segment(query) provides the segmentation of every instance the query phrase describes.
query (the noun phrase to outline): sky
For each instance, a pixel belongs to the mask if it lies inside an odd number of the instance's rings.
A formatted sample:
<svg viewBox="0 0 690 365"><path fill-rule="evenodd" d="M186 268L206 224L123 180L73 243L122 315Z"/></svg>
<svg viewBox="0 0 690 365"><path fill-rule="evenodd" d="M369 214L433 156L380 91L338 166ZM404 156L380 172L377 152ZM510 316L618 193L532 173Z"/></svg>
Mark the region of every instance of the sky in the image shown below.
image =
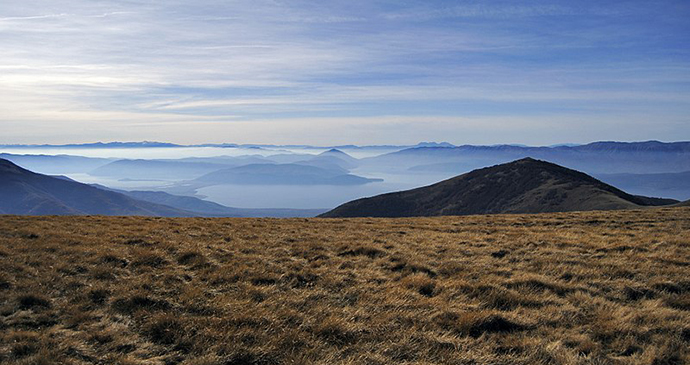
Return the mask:
<svg viewBox="0 0 690 365"><path fill-rule="evenodd" d="M589 142L599 140L690 140L690 3L686 1L561 1L245 0L209 1L1 0L0 5L0 143L68 143L153 140L187 144L201 143L334 144L412 144L422 141L446 141L457 144L518 143L536 145Z"/></svg>

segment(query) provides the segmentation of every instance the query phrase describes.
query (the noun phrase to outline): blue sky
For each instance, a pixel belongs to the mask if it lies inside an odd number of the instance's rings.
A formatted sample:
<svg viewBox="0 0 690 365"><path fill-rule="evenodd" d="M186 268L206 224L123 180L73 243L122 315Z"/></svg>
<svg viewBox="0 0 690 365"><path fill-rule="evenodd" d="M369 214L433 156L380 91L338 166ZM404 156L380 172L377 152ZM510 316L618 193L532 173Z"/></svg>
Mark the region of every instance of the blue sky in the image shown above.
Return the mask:
<svg viewBox="0 0 690 365"><path fill-rule="evenodd" d="M208 142L338 144L401 144L429 140L476 144L519 143L539 145L600 140L690 140L690 2L686 1L301 1L259 0L241 1L99 1L89 0L45 1L3 0L0 5L0 143L65 143L122 140L157 140L185 143Z"/></svg>

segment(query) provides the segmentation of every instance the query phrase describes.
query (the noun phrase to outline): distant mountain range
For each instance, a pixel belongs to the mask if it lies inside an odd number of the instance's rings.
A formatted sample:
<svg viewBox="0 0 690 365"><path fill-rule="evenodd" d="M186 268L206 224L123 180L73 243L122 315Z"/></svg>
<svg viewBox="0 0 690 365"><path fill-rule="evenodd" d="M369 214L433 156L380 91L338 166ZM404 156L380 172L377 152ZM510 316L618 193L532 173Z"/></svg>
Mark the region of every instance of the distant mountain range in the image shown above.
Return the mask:
<svg viewBox="0 0 690 365"><path fill-rule="evenodd" d="M98 186L83 184L62 176L51 176L38 174L22 168L7 160L0 159L0 214L33 215L128 215L182 217L202 216L207 217L249 217L253 216L290 217L300 217L315 216L324 210L274 209L246 209L226 207L215 203L205 201L192 197L177 196L161 192L147 192L139 191L131 192L119 191Z"/></svg>
<svg viewBox="0 0 690 365"><path fill-rule="evenodd" d="M681 144L689 145L690 142L666 142L654 141L632 142L602 141L584 144L563 143L540 147L532 147L520 144L474 145L455 145L448 142L421 142L415 145L346 145L330 146L296 145L254 144L220 143L192 144L188 145L153 141L141 141L139 142L102 142L74 144L0 144L0 147L9 148L159 148L182 147L207 147L230 148L305 148L348 149L371 148L399 148L403 149L414 148L476 148L491 149L524 148L532 149L539 148L565 149L569 148L585 150L603 150L608 149L619 150L623 149L628 150L657 150L661 149L674 150Z"/></svg>
<svg viewBox="0 0 690 365"><path fill-rule="evenodd" d="M65 175L80 181L87 181L130 190L155 190L186 197L202 194L220 203L234 203L262 207L299 205L318 208L326 195L330 206L359 197L422 186L488 166L506 163L528 157L553 163L582 172L634 195L658 196L680 200L690 200L690 142L665 143L656 141L641 142L597 142L584 145L558 145L547 147L533 147L518 145L475 146L471 145L455 146L449 143L422 142L414 146L344 146L340 148L319 148L301 145L282 146L223 144L202 146L244 149L236 151L212 150L219 156L190 157L203 149L160 142L122 142L73 145L85 147L83 154L102 156L122 156L118 158L100 158L49 154L60 153L61 146L46 146L46 150L1 148L0 157L31 171L48 175ZM167 203L157 200L151 201L187 212L189 206L172 204L183 200L171 199ZM180 156L164 159L126 159L130 156L163 156ZM81 155L80 149L70 149L69 153ZM243 215L245 212L225 212L221 213ZM248 199L251 194L258 194L257 199ZM207 210L196 214L214 214ZM96 153L89 149L103 149ZM291 213L302 215L302 210ZM163 153L164 148L173 148Z"/></svg>
<svg viewBox="0 0 690 365"><path fill-rule="evenodd" d="M514 213L529 213L626 209L676 204L678 200L642 197L629 194L583 173L551 163L530 158L526 158L509 163L480 169L428 186L411 190L386 194L357 200L344 204L322 215L322 217L398 217Z"/></svg>
<svg viewBox="0 0 690 365"><path fill-rule="evenodd" d="M415 147L364 159L360 162L365 166L397 172L428 173L436 173L440 174L453 173L458 174L486 166L503 163L526 157L530 157L545 160L592 174L607 173L657 173L690 171L690 142L682 142L664 143L656 141L626 143L622 142L597 142L585 145L546 147L529 147L512 145L482 146L469 145L453 147Z"/></svg>
<svg viewBox="0 0 690 365"><path fill-rule="evenodd" d="M59 145L45 144L10 144L0 145L0 147L5 147L16 148L20 147L41 148L146 148L169 147L182 147L182 145L162 142L143 141L139 142L109 142L105 143L101 142L77 144L63 144Z"/></svg>
<svg viewBox="0 0 690 365"><path fill-rule="evenodd" d="M0 147L11 148L150 148L191 147L205 147L228 148L330 148L339 149L346 148L350 149L355 148L393 148L398 147L402 148L413 147L416 145L375 145L367 146L347 145L331 146L325 147L309 145L286 145L264 144L247 144L225 143L216 143L194 144L189 145L150 141L142 141L138 142L102 142L75 144L0 144ZM421 142L418 146L453 146L452 144L445 142L440 143L432 142Z"/></svg>

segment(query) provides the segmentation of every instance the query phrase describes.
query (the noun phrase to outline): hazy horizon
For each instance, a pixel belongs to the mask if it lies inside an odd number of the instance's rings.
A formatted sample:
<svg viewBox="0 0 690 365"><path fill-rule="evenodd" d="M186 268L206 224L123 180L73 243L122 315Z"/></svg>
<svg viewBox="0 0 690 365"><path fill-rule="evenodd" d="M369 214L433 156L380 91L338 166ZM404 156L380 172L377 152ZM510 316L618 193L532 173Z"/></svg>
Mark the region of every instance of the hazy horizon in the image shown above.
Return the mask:
<svg viewBox="0 0 690 365"><path fill-rule="evenodd" d="M96 148L133 148L133 146L106 146L110 144L162 144L158 146L154 145L138 147L142 148L184 148L205 147L238 148L254 146L261 147L286 147L324 149L343 147L405 147L432 144L442 145L449 144L457 147L462 146L503 146L544 147L573 146L605 142L630 143L658 142L663 143L677 143L690 142L690 139L671 139L667 140L651 139L631 139L627 140L619 139L608 139L592 140L576 143L567 140L548 144L528 144L517 141L502 143L454 143L449 140L421 140L414 142L398 144L385 142L372 144L359 144L353 143L331 144L272 143L246 142L240 143L232 141L190 143L189 144L170 141L156 140L118 140L114 139L86 140L64 143L0 143L2 148L68 148L75 146L87 146L92 145ZM103 146L94 146L99 144ZM170 144L170 146L163 145Z"/></svg>

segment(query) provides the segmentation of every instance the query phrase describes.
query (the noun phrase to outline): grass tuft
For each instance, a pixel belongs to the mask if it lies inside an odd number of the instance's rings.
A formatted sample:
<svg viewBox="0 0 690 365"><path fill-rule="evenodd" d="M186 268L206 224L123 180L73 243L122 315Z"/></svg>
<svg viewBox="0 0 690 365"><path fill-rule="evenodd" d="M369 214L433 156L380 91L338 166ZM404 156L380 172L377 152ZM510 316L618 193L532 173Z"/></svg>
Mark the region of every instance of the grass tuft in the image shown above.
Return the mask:
<svg viewBox="0 0 690 365"><path fill-rule="evenodd" d="M19 310L24 310L38 308L50 308L51 304L49 299L42 295L34 294L24 294L17 297L17 302Z"/></svg>

